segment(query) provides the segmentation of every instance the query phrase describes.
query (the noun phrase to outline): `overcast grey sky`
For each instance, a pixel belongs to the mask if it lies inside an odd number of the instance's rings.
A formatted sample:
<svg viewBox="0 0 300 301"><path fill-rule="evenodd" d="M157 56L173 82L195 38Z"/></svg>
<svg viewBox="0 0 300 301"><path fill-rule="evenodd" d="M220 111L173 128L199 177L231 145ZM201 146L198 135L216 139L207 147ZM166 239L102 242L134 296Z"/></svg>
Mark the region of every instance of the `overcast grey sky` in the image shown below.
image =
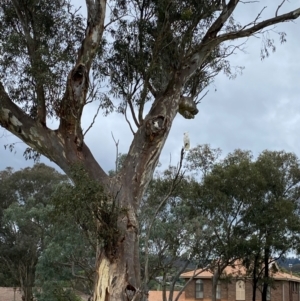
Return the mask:
<svg viewBox="0 0 300 301"><path fill-rule="evenodd" d="M173 165L177 163L182 144L183 132L189 132L192 147L197 145L206 143L214 147L220 147L225 155L237 148L252 150L255 155L265 149L274 150L283 150L296 153L300 158L300 142L299 137L300 119L300 20L277 25L275 30L287 32L287 43L280 44L277 34L271 33L276 43L276 51L263 61L260 57L261 41L260 36L249 38L244 47L244 52L237 52L229 58L232 66L245 66L244 73L232 81L222 74L217 75L215 83L208 88L209 92L198 107L199 113L194 120L186 120L180 114L176 118L160 159L161 163L168 164L171 156ZM99 116L94 126L87 135L86 141L98 161L106 171L114 167L115 153L114 141L111 136L111 131L119 142L119 152L126 153L132 140L132 135L122 115L112 114L107 117ZM34 164L25 160L22 155L26 146L0 127L0 171L8 166L18 169ZM262 19L274 16L277 6L282 0L265 0L260 3L240 4L240 8L236 11L235 16L243 25L252 21L263 6L268 6L262 15ZM94 114L95 106L89 106L84 111L83 126L86 130ZM283 13L300 7L300 0L290 0L279 12ZM16 153L5 150L3 145L18 141L15 148ZM42 161L49 165L50 161L44 158ZM75 4L84 2L77 0ZM54 121L51 127L55 127Z"/></svg>

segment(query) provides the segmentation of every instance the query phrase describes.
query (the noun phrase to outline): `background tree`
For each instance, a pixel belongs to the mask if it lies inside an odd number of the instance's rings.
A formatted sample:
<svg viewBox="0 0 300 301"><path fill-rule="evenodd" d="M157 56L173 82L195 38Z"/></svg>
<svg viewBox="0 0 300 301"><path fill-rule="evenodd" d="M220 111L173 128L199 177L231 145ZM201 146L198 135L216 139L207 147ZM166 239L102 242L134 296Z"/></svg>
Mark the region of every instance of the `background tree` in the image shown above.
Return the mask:
<svg viewBox="0 0 300 301"><path fill-rule="evenodd" d="M218 281L225 280L233 275L225 275L224 270L229 265L235 264L237 260L246 266L249 276L253 281L253 299L265 284L272 285L272 276L275 271L271 264L292 249L297 249L299 234L299 221L297 200L299 196L299 159L292 153L264 151L255 159L250 151L235 150L223 159L218 159L221 153L221 149L213 149L206 145L200 145L190 150L184 166L193 171L193 176L181 173L180 181L176 182L179 171L174 167L156 174L145 195L140 215L142 262L148 256L150 269L144 268L150 274L145 278L149 280L159 277L163 291L170 290L169 301L177 297L172 284L185 269L202 268L208 264L213 276L213 299L216 299L216 294ZM165 292L162 299L167 300Z"/></svg>
<svg viewBox="0 0 300 301"><path fill-rule="evenodd" d="M73 176L72 165L80 163L91 180L100 183L108 196L107 202L116 202L121 209L118 216L109 221L103 217L93 220L98 223L98 229L105 228L115 222L113 244L106 243L97 254L94 300L110 300L139 299L143 296L140 279L137 214L142 197L150 181L175 116L179 113L186 118L193 118L198 112L196 105L201 92L221 70L231 75L230 67L226 59L232 52L232 47L224 42L257 34L269 26L298 18L300 14L300 8L284 14L279 14L281 3L272 18L260 21L260 14L251 23L241 24L233 18L233 13L242 1L234 0L170 1L138 1L110 0L108 12L105 0L86 1L88 18L83 19L67 0L43 1L3 0L0 6L1 23L0 28L0 68L1 72L0 95L0 125L29 145L26 155L32 157L38 152L56 163L78 185L81 179ZM134 136L122 169L113 177L109 177L97 163L84 140L86 134L81 127L82 112L86 104L96 99L100 99L100 107L107 113L114 109L123 114L126 120L128 112L132 115L134 126L130 124ZM53 117L58 118L59 126L54 130L49 128L49 120ZM108 81L109 91L100 89L102 80ZM272 39L266 38L265 50L273 46ZM152 106L148 112L143 111L150 101ZM280 33L281 41L285 41L285 35ZM105 217L109 213L100 210ZM90 217L96 216L92 210Z"/></svg>
<svg viewBox="0 0 300 301"><path fill-rule="evenodd" d="M213 274L212 289L212 300L216 300L217 285L221 278L226 267L235 263L244 256L244 240L249 233L243 222L244 213L249 206L247 202L251 198L255 196L255 186L254 188L255 179L251 165L251 154L247 151L236 150L233 154L229 154L222 160L214 164L211 170L204 178L199 190L200 191L199 206L205 209L212 231L210 243L212 248L212 260L210 268Z"/></svg>
<svg viewBox="0 0 300 301"><path fill-rule="evenodd" d="M183 288L184 284L180 279L180 275L187 269L204 268L208 261L210 253L206 243L210 234L209 229L205 230L206 220L202 215L193 213L194 207L195 195L198 185L194 180L187 176L175 167L170 166L168 169L161 173L157 173L148 188L143 199L139 216L141 228L141 252L142 274L145 285L151 289L159 287L162 291L162 300L176 300L179 291ZM165 294L168 290L169 295Z"/></svg>
<svg viewBox="0 0 300 301"><path fill-rule="evenodd" d="M55 210L50 213L57 215L53 220L52 227L45 240L47 246L43 251L40 256L36 267L35 296L40 301L49 301L66 300L73 301L78 300L78 296L79 292L88 295L92 295L94 273L95 251L96 240L92 241L85 236L83 231L74 221L70 213L61 214Z"/></svg>
<svg viewBox="0 0 300 301"><path fill-rule="evenodd" d="M236 150L233 154L229 154L222 160L213 166L211 172L206 175L201 186L202 209L206 207L214 231L212 240L214 248L212 254L216 265L212 264L213 278L213 299L215 299L216 287L224 269L238 259L244 263L253 281L253 301L255 298L257 289L262 285L262 300L266 301L268 288L271 284L273 271L269 270L270 263L278 259L292 249L296 250L299 238L300 222L298 213L299 207L298 201L299 197L300 169L298 158L293 153L264 151L255 160L249 151Z"/></svg>
<svg viewBox="0 0 300 301"><path fill-rule="evenodd" d="M290 249L296 249L299 241L299 232L300 226L299 213L299 202L300 192L299 188L300 178L300 169L299 160L295 154L282 151L264 151L258 157L254 164L259 177L260 191L260 197L251 200L251 205L245 215L245 223L248 228L252 230L252 234L249 239L249 243L251 247L250 258L248 262L252 261L254 287L261 282L262 286L262 300L267 301L267 296L268 286L271 285L271 276L272 272L269 268L270 264L270 259L274 260L283 257ZM253 292L253 301L255 300L255 295Z"/></svg>
<svg viewBox="0 0 300 301"><path fill-rule="evenodd" d="M66 180L66 177L60 174L52 168L48 167L43 164L37 164L32 168L28 168L15 172L9 168L1 172L1 178L0 182L1 192L0 241L0 259L1 265L11 276L13 284L20 287L26 301L32 300L32 290L35 280L35 271L37 262L39 257L45 248L45 236L51 225L49 218L51 210L50 198L51 194L59 183Z"/></svg>

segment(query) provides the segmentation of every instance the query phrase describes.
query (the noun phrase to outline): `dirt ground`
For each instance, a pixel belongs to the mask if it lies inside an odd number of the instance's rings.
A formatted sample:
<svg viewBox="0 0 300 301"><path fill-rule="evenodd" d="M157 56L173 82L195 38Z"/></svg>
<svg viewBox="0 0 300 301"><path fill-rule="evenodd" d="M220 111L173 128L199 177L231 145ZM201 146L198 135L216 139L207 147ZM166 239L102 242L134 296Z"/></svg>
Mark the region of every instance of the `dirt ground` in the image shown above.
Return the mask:
<svg viewBox="0 0 300 301"><path fill-rule="evenodd" d="M14 289L10 287L0 287L0 301L22 301L21 294L19 290L17 288L14 295ZM78 292L78 296L80 296L83 301L87 301L89 296L86 295Z"/></svg>
<svg viewBox="0 0 300 301"><path fill-rule="evenodd" d="M0 287L0 301L22 301L20 292L17 288L14 295L14 289L9 287Z"/></svg>

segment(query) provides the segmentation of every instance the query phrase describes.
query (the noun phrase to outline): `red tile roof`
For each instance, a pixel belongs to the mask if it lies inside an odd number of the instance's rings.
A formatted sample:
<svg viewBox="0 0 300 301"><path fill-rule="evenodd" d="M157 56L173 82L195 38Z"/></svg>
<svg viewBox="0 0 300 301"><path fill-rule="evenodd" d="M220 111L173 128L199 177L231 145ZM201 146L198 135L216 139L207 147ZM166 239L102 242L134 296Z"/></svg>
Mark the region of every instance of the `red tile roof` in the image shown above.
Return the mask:
<svg viewBox="0 0 300 301"><path fill-rule="evenodd" d="M189 278L194 276L195 275L196 275L195 278L212 278L213 274L211 271L212 270L203 269L200 269L187 272L180 275L181 278ZM246 270L244 266L240 263L236 263L235 265L231 265L226 267L223 272L223 274L235 276L241 276L246 274Z"/></svg>

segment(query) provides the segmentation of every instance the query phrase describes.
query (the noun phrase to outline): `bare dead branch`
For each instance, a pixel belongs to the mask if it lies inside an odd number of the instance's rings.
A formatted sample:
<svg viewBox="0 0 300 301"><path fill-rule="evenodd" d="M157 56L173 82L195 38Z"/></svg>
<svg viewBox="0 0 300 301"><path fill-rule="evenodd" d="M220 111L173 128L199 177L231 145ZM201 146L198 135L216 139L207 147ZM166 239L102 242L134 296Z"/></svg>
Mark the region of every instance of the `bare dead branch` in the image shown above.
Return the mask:
<svg viewBox="0 0 300 301"><path fill-rule="evenodd" d="M121 15L117 18L114 19L110 21L106 24L105 23L104 29L108 29L106 28L115 22L121 19L126 16L126 14L122 14L124 15Z"/></svg>
<svg viewBox="0 0 300 301"><path fill-rule="evenodd" d="M251 25L255 25L258 19L260 19L260 17L262 13L266 8L266 5L258 14L255 19L255 20L243 26L241 29L242 30L250 26Z"/></svg>
<svg viewBox="0 0 300 301"><path fill-rule="evenodd" d="M100 103L97 109L96 114L94 116L92 121L90 125L87 129L83 134L83 137L85 137L86 133L91 129L94 124L100 110L101 106L101 105Z"/></svg>
<svg viewBox="0 0 300 301"><path fill-rule="evenodd" d="M119 153L118 149L119 143L119 139L117 142L116 139L114 137L113 132L111 132L111 135L114 141L116 148L116 154L115 167L115 171L117 174L118 170L118 163Z"/></svg>
<svg viewBox="0 0 300 301"><path fill-rule="evenodd" d="M173 179L168 192L162 200L156 209L154 215L153 215L147 230L145 241L145 267L144 265L145 271L145 277L144 281L146 285L149 281L149 265L149 243L150 235L153 225L158 214L162 207L167 201L175 189L179 184L184 176L184 172L182 173L181 174L182 165L184 157L184 148L182 148L180 155L180 159L175 176Z"/></svg>
<svg viewBox="0 0 300 301"><path fill-rule="evenodd" d="M208 89L205 93L199 100L195 101L195 103L196 105L200 103L203 98L207 96L206 95L210 92L209 91Z"/></svg>
<svg viewBox="0 0 300 301"><path fill-rule="evenodd" d="M278 15L278 12L279 10L285 2L287 0L283 0L279 6L277 8L275 13L275 17L279 16Z"/></svg>
<svg viewBox="0 0 300 301"><path fill-rule="evenodd" d="M86 99L86 104L91 103L96 99L97 93L98 91L97 87L97 83L94 81L90 81L89 84L89 89Z"/></svg>

